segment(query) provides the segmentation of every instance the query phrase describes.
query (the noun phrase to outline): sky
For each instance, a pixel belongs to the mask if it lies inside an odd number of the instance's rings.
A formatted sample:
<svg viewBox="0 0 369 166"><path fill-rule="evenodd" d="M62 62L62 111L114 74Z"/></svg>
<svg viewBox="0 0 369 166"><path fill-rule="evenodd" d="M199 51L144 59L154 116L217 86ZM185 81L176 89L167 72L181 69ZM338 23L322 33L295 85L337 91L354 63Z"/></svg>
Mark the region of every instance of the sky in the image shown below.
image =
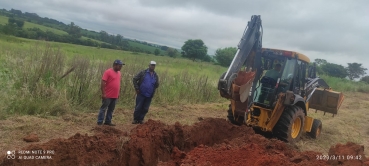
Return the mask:
<svg viewBox="0 0 369 166"><path fill-rule="evenodd" d="M208 48L208 54L213 55L218 48L237 47L248 22L252 15L261 15L263 30L263 48L272 48L296 51L307 55L312 61L317 58L325 59L329 62L345 66L349 63L357 62L369 69L369 61L367 57L369 53L369 1L365 0L350 1L346 0L254 0L103 0L0 0L0 7L9 10L13 8L25 12L36 13L42 17L52 18L67 24L72 22L83 28L98 31L103 30L111 34L120 34L125 37L151 42L177 48L181 48L185 41L192 39L202 39Z"/></svg>

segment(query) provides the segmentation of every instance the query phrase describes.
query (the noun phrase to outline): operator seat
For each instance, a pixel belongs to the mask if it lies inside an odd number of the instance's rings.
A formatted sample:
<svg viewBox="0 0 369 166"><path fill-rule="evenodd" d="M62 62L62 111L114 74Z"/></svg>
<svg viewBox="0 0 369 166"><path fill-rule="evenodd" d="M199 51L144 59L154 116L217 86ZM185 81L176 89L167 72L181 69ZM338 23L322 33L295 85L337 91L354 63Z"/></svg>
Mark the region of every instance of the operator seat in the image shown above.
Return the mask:
<svg viewBox="0 0 369 166"><path fill-rule="evenodd" d="M273 93L274 88L277 82L274 78L269 77L265 76L263 76L260 82L261 84L261 89L260 94L258 100L259 103L264 103L265 99L269 96L270 93Z"/></svg>

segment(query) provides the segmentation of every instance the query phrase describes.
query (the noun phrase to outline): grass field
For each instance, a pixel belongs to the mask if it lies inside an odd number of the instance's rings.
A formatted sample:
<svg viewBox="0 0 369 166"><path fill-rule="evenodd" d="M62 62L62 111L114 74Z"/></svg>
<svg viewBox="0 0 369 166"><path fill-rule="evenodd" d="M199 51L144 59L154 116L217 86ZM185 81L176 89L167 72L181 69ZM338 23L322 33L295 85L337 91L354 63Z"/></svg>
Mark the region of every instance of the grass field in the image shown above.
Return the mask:
<svg viewBox="0 0 369 166"><path fill-rule="evenodd" d="M335 91L350 92L360 92L369 93L369 84L362 82L353 82L347 79L338 78L336 77L332 77L324 75L320 75L320 79L321 78L327 82L329 86L331 86Z"/></svg>
<svg viewBox="0 0 369 166"><path fill-rule="evenodd" d="M4 25L8 23L8 17L7 17L0 15L0 24Z"/></svg>
<svg viewBox="0 0 369 166"><path fill-rule="evenodd" d="M135 47L137 47L143 50L145 50L149 51L153 54L155 50L155 49L159 49L162 55L163 54L164 56L165 52L159 48L154 47L150 46L135 42L131 41L128 41L130 45L130 46Z"/></svg>
<svg viewBox="0 0 369 166"><path fill-rule="evenodd" d="M54 33L59 35L63 35L68 34L67 32L60 30L52 28L37 24L25 21L24 23L24 27L22 27L26 29L29 28L39 28L41 30L47 32L45 31L50 31ZM4 25L8 23L8 17L2 16L0 14L0 24Z"/></svg>
<svg viewBox="0 0 369 166"><path fill-rule="evenodd" d="M52 32L58 35L67 35L68 33L64 31L52 28L37 24L25 21L23 29L24 27L25 29L32 28L38 28L43 31L45 32L48 31Z"/></svg>
<svg viewBox="0 0 369 166"><path fill-rule="evenodd" d="M10 100L3 100L2 104L6 111L1 111L6 115L15 113L18 114L62 114L73 110L79 108L86 111L90 111L100 106L98 102L100 94L99 85L99 81L104 70L110 67L112 62L116 59L122 59L126 64L122 70L122 91L119 106L124 107L132 107L134 100L134 92L132 84L132 77L139 71L147 68L149 62L153 60L157 62L157 71L161 80L161 84L154 100L154 104L165 105L210 102L222 101L216 88L218 78L225 70L225 68L207 63L192 62L191 60L158 56L114 50L52 42L45 43L45 42L23 39L3 35L0 41L1 54L0 58L4 60L1 66L2 70L7 72L2 77L8 77L8 82L14 82L10 84L3 83L8 94L4 94ZM75 70L62 79L57 79L62 77L67 71L75 66ZM54 101L54 104L44 105L45 100ZM23 64L18 66L20 60Z"/></svg>
<svg viewBox="0 0 369 166"><path fill-rule="evenodd" d="M365 153L368 157L369 153L369 128L368 124L369 114L366 112L369 108L369 96L367 93L355 92L357 93L349 92L345 92L345 99L337 115L332 118L332 114L328 114L324 115L324 113L320 111L315 112L312 108L308 113L308 115L321 120L323 128L320 138L316 140L305 137L301 141L296 144L302 150L309 150L320 151L328 154L329 147L337 143L345 144L347 142L352 142L360 144L365 146Z"/></svg>
<svg viewBox="0 0 369 166"><path fill-rule="evenodd" d="M64 31L49 27L45 26L30 22L25 21L24 26L23 28L27 29L28 28L38 28L43 31L45 32L48 31L52 32L58 35L67 35L68 33ZM0 15L0 24L4 25L8 23L8 17L7 17ZM89 40L95 41L99 43L104 43L104 42L97 40L93 39L83 36L82 35L81 39L86 40L91 39Z"/></svg>
<svg viewBox="0 0 369 166"><path fill-rule="evenodd" d="M30 69L36 70L37 73L40 70L38 66L47 65L42 63L61 63L63 66L51 73L45 72L43 76L46 81L50 81L55 77L60 77L76 63L81 63L86 66L80 65L81 69L86 70L90 74L88 79L93 79L86 85L74 85L68 82L73 81L74 77L78 77L78 79L87 79L75 72L71 72L71 76L64 78L61 83L54 81L49 82L48 88L55 88L54 86L58 85L56 91L67 91L78 86L86 86L85 89L87 100L85 104L98 99L96 95L100 92L98 86L102 71L111 66L111 62L115 59L122 59L127 65L122 68L123 77L122 91L122 96L134 96L131 80L133 76L140 70L146 68L149 61L154 60L158 63L157 71L162 78L163 87L159 88L156 103L165 104L174 104L180 102L186 103L199 102L212 102L221 100L217 91L216 87L219 76L226 71L226 68L208 63L193 62L187 59L157 56L141 53L135 53L117 50L107 49L53 42L44 42L1 35L0 45L1 51L0 57L4 62L1 66L2 70L7 72L9 78L16 78L20 75L25 75L29 77L41 77L34 74ZM322 76L327 83L332 86L333 90L347 92L369 92L369 85L362 83L355 83L350 81L332 77ZM21 66L29 73L17 70L12 72L12 63L19 59L25 63ZM133 98L129 97L129 99L124 98L121 106L133 102ZM23 86L19 81L25 81L13 79L12 81L18 81L18 88ZM44 62L36 59L47 59L51 62ZM55 66L48 66L50 70L56 70ZM70 100L72 95L62 100ZM37 84L44 85L44 82L37 82ZM93 105L87 104L94 108L98 105ZM8 87L8 89L13 89L13 87ZM35 86L29 84L28 86Z"/></svg>
<svg viewBox="0 0 369 166"><path fill-rule="evenodd" d="M48 31L52 32L58 35L67 35L68 33L64 31L58 29L45 26L30 22L25 21L23 29L32 28L38 28L41 30L45 32ZM154 47L150 46L135 42L129 41L128 41L130 45L131 46L135 48L136 47L146 51L149 51L153 54L156 48L157 47ZM8 22L8 17L0 15L0 24L3 25L7 24ZM101 41L82 36L81 39L83 40L87 40L89 39L96 42L101 43L107 43ZM161 49L161 54L165 54L164 53Z"/></svg>
<svg viewBox="0 0 369 166"><path fill-rule="evenodd" d="M70 44L64 43L50 42L46 44L54 49L60 49L68 58L73 57L77 55L94 60L100 60L104 61L108 63L116 58L120 59L129 65L139 65L145 68L147 63L151 60L157 61L158 65L157 71L167 71L171 73L187 72L191 75L204 75L208 76L212 80L217 80L222 73L226 71L226 68L220 66L205 62L194 62L191 60L180 58L174 58L159 56L152 55L141 53L134 53L125 51L108 49L103 48L99 49L94 47L84 46ZM36 45L45 46L46 43L38 41L20 38L5 36L7 35L2 35L2 40L0 40L0 46L4 50L15 51L13 50L27 51L31 49Z"/></svg>

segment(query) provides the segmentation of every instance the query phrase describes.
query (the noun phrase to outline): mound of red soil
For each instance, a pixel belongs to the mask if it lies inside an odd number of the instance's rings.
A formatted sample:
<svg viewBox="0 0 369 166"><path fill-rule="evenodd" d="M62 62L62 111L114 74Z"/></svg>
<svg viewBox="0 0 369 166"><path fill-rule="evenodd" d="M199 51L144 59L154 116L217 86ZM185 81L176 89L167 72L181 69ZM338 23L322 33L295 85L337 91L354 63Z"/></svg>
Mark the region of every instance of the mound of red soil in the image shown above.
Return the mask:
<svg viewBox="0 0 369 166"><path fill-rule="evenodd" d="M30 134L23 138L24 141L29 142L39 142L39 139L37 134L31 133L33 134Z"/></svg>
<svg viewBox="0 0 369 166"><path fill-rule="evenodd" d="M369 166L369 160L367 160L364 154L364 146L358 145L354 143L350 142L349 142L344 145L340 144L336 144L336 145L331 147L328 154L328 157L330 157L329 164L334 165L364 165L364 163Z"/></svg>
<svg viewBox="0 0 369 166"><path fill-rule="evenodd" d="M222 119L206 119L192 126L183 126L177 123L175 125L169 126L157 121L153 121L149 120L145 125L141 125L131 131L131 138L128 144L126 144L125 149L127 154L125 160L127 165L135 165L139 164L146 165L156 165L158 161L167 161L171 159L171 155L175 146L182 151L189 151L195 147L203 144L208 146L225 141L226 139L230 139L240 137L247 135L253 135L254 131L250 128L231 125L226 121Z"/></svg>
<svg viewBox="0 0 369 166"><path fill-rule="evenodd" d="M336 163L330 163L325 160L317 159L320 153L312 152L300 152L281 141L266 138L255 133L252 129L245 126L235 126L231 124L223 119L217 119L209 118L190 126L184 126L178 123L174 125L167 125L158 121L149 120L146 124L136 126L128 137L126 133L108 126L97 127L93 130L97 133L93 136L77 134L67 139L55 139L43 144L34 144L22 149L27 151L38 150L47 154L36 154L39 156L49 156L49 159L17 159L21 155L17 153L15 159L7 159L4 157L3 161L0 165L26 165L30 166L41 165L141 165L319 165L338 164ZM346 154L347 150L341 150L342 145L331 149L333 154ZM355 146L348 145L342 146L352 150L365 157L362 152ZM360 164L348 161L343 164ZM47 153L49 149L55 153Z"/></svg>
<svg viewBox="0 0 369 166"><path fill-rule="evenodd" d="M118 137L110 136L106 137L106 136L102 134L98 134L93 136L82 135L78 133L73 136L67 139L53 139L48 142L43 144L39 144L31 145L27 147L22 150L24 154L19 154L20 149L16 153L16 160L4 160L4 163L1 165L26 165L30 166L43 165L76 165L78 162L78 165L88 165L92 163L98 164L99 163L103 164L107 161L116 159L117 155L117 147ZM40 156L48 156L43 158L49 158L47 159L40 159ZM17 158L21 155L21 159ZM24 160L24 157L29 158ZM35 152L38 154L31 154ZM38 152L41 150L40 154Z"/></svg>
<svg viewBox="0 0 369 166"><path fill-rule="evenodd" d="M187 153L182 152L176 149L172 155L173 159L172 161L165 163L158 163L163 166L188 165L197 165L201 166L210 165L214 166L233 165L254 165L252 166L277 165L285 166L292 165L327 165L326 161L322 160L317 160L316 156L321 154L316 152L298 152L297 150L281 141L273 139L269 140L261 136L262 135L251 135L237 138L212 146L199 146Z"/></svg>

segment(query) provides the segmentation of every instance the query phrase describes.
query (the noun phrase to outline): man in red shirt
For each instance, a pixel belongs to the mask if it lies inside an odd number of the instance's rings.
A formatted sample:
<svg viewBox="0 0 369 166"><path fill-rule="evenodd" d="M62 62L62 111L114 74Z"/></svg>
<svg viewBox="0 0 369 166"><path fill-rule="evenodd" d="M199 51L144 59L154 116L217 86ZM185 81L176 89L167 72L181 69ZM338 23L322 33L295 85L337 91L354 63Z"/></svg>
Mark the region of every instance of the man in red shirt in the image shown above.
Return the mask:
<svg viewBox="0 0 369 166"><path fill-rule="evenodd" d="M101 83L102 99L102 105L99 112L98 117L97 123L98 125L102 125L103 123L106 110L107 110L105 121L104 125L115 126L115 124L111 123L112 117L113 112L115 108L116 101L119 97L120 89L120 85L121 75L120 71L122 67L122 65L126 65L120 60L115 60L112 68L107 69L104 73L102 77Z"/></svg>

